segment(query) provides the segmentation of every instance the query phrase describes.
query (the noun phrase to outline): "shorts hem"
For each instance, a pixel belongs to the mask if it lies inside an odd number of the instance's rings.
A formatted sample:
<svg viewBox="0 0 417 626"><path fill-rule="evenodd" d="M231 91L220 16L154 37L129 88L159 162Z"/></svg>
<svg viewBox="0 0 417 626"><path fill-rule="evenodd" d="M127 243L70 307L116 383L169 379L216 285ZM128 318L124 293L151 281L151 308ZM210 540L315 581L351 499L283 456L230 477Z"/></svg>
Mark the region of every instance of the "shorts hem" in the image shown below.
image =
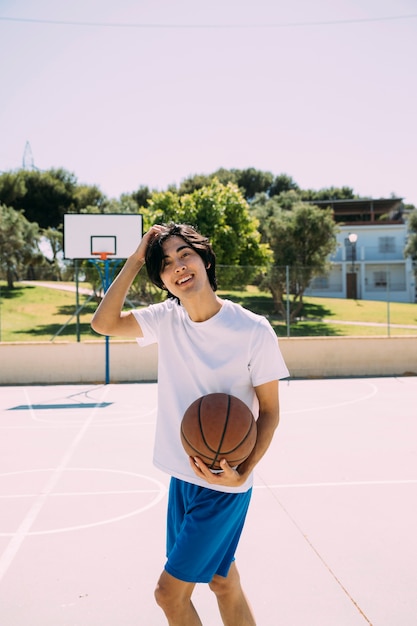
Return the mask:
<svg viewBox="0 0 417 626"><path fill-rule="evenodd" d="M172 568L170 566L168 562L165 565L164 570L169 574L175 578L184 582L191 583L210 583L214 576L219 576L227 578L230 568L235 559L233 558L227 569L227 572L223 571L221 572L215 572L209 579L205 576L201 576L191 577L188 575L184 575L181 573L177 572Z"/></svg>
<svg viewBox="0 0 417 626"><path fill-rule="evenodd" d="M193 577L187 576L175 571L166 564L164 568L166 572L175 578L184 582L191 583L209 583L213 578L199 577L200 576Z"/></svg>

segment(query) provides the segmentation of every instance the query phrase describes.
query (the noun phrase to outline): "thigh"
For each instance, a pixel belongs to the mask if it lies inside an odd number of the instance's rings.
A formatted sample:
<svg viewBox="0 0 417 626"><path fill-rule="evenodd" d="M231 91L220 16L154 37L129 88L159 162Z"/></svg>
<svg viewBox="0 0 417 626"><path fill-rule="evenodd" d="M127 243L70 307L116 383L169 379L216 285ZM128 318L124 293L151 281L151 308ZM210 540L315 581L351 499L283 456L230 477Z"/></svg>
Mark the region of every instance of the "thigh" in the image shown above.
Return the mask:
<svg viewBox="0 0 417 626"><path fill-rule="evenodd" d="M233 494L219 492L174 480L170 492L167 540L167 562L165 566L166 571L176 578L189 582L210 582L215 574L227 577L240 538L251 496L251 492Z"/></svg>

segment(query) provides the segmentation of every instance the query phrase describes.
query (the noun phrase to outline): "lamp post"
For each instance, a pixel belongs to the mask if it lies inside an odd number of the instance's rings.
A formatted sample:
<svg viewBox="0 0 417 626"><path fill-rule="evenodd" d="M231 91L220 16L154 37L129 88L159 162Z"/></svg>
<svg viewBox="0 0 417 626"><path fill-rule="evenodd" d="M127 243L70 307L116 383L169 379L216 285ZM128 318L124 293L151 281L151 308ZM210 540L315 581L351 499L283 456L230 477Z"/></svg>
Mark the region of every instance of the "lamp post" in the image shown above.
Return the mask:
<svg viewBox="0 0 417 626"><path fill-rule="evenodd" d="M351 245L352 249L352 257L351 255L352 265L351 271L353 274L355 270L356 252L356 245L358 237L359 236L355 233L351 233L348 235L348 239Z"/></svg>

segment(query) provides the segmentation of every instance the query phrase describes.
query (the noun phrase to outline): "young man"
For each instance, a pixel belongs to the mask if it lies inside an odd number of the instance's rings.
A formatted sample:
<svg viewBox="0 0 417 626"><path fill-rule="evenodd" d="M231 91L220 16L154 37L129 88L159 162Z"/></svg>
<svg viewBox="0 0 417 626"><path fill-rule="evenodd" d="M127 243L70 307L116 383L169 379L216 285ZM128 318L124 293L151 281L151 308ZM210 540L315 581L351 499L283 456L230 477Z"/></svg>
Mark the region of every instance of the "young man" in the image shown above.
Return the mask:
<svg viewBox="0 0 417 626"><path fill-rule="evenodd" d="M158 342L158 413L155 440L154 461L156 466L171 476L167 522L167 560L155 592L156 600L163 610L170 626L202 626L191 599L196 582L207 582L216 596L223 623L227 626L255 626L255 620L241 587L234 556L243 526L251 495L253 469L266 452L279 421L278 379L289 376L275 334L266 319L216 295L215 255L208 240L188 225L154 225L145 235L107 292L93 318L92 326L98 333L137 338L139 346ZM199 458L191 459L186 456L180 441L180 422L187 407L200 396L216 392L224 392L237 396L249 406L257 419L257 441L253 451L246 461L234 469L223 459L221 472L213 473ZM168 298L163 302L136 311L122 312L127 290L145 262L149 276L153 283L168 292Z"/></svg>

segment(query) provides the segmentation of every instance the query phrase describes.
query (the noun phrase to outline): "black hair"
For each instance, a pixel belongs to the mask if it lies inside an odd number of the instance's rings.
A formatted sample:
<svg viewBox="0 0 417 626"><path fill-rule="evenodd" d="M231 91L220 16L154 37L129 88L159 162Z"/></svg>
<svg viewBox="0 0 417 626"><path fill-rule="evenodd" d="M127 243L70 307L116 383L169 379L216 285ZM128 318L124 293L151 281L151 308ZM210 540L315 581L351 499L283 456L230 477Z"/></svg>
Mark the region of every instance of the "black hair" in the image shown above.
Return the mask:
<svg viewBox="0 0 417 626"><path fill-rule="evenodd" d="M162 289L167 290L160 277L164 261L163 243L172 236L177 236L181 238L200 256L204 263L209 281L213 291L217 291L217 281L215 267L215 254L208 238L202 235L191 226L186 224L178 224L171 222L167 224L163 224L164 230L159 233L151 240L146 251L145 259L146 267L149 278L153 284ZM168 297L179 299L168 291Z"/></svg>

